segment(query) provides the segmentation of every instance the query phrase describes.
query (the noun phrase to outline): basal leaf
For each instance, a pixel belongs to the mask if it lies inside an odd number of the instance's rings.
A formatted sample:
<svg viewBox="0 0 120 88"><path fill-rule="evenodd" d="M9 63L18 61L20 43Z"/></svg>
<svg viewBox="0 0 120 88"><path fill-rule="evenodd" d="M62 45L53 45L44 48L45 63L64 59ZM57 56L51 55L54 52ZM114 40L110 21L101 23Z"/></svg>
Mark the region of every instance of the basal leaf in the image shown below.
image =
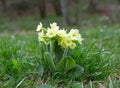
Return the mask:
<svg viewBox="0 0 120 88"><path fill-rule="evenodd" d="M76 77L81 76L84 72L84 68L79 65L76 65L76 66L72 68L72 69L67 72L68 76L71 77Z"/></svg>
<svg viewBox="0 0 120 88"><path fill-rule="evenodd" d="M64 57L66 58L61 59L59 63L57 65L56 70L60 72L66 72L75 66L76 66L76 64L73 58L69 57Z"/></svg>
<svg viewBox="0 0 120 88"><path fill-rule="evenodd" d="M55 65L52 57L49 52L45 52L44 56L46 68L50 70L52 72L56 71L55 70Z"/></svg>

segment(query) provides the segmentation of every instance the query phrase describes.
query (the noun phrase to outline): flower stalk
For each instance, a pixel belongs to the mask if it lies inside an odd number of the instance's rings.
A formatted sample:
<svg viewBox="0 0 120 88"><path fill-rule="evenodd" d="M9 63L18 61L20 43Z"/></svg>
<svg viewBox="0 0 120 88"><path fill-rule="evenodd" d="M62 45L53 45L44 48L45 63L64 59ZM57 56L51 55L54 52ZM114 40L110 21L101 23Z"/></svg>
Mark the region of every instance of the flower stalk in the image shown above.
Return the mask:
<svg viewBox="0 0 120 88"><path fill-rule="evenodd" d="M53 58L53 44L51 40L50 42L50 53Z"/></svg>
<svg viewBox="0 0 120 88"><path fill-rule="evenodd" d="M65 58L66 57L68 52L68 48L65 48L64 51L62 58Z"/></svg>

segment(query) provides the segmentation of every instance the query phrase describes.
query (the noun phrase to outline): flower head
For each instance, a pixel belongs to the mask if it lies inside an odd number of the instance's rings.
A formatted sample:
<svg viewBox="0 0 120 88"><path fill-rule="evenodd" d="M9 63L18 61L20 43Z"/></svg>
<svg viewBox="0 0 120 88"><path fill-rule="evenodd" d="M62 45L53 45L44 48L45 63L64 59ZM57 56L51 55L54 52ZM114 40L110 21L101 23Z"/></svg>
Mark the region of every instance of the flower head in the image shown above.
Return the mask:
<svg viewBox="0 0 120 88"><path fill-rule="evenodd" d="M51 29L55 32L57 33L59 30L59 26L57 26L57 23L53 22L54 23L50 24L50 28L48 29Z"/></svg>
<svg viewBox="0 0 120 88"><path fill-rule="evenodd" d="M56 32L53 30L49 28L48 29L46 35L50 38L54 37L55 35L56 37Z"/></svg>
<svg viewBox="0 0 120 88"><path fill-rule="evenodd" d="M39 42L42 42L47 45L50 43L50 40L43 31L38 33L38 38Z"/></svg>
<svg viewBox="0 0 120 88"><path fill-rule="evenodd" d="M71 45L72 41L68 36L66 36L62 38L60 42L60 45L65 48L67 48Z"/></svg>
<svg viewBox="0 0 120 88"><path fill-rule="evenodd" d="M82 44L83 39L79 33L79 35L77 40L79 44Z"/></svg>
<svg viewBox="0 0 120 88"><path fill-rule="evenodd" d="M72 42L70 46L71 49L74 49L76 46L76 44Z"/></svg>
<svg viewBox="0 0 120 88"><path fill-rule="evenodd" d="M39 32L38 35L38 40L40 41L44 41L44 37L45 35L43 31L41 32Z"/></svg>
<svg viewBox="0 0 120 88"><path fill-rule="evenodd" d="M41 22L40 23L37 27L36 31L40 31L41 30L43 26Z"/></svg>
<svg viewBox="0 0 120 88"><path fill-rule="evenodd" d="M67 31L63 29L59 29L59 26L56 25L58 24L54 22L50 24L50 27L46 28L43 27L41 22L40 24L39 24L36 30L39 31L38 36L39 41L42 42L47 45L51 42L49 41L54 41L58 42L59 45L65 48L75 49L74 48L76 47L76 43L82 44L82 41L83 39L80 34L78 29L71 29L69 33L67 33Z"/></svg>
<svg viewBox="0 0 120 88"><path fill-rule="evenodd" d="M57 34L59 37L63 37L67 36L67 34L65 30L63 29L64 30L59 30L57 33Z"/></svg>
<svg viewBox="0 0 120 88"><path fill-rule="evenodd" d="M79 31L76 29L71 29L68 35L69 35L72 40L77 40L79 35Z"/></svg>
<svg viewBox="0 0 120 88"><path fill-rule="evenodd" d="M50 23L50 25L51 29L56 30L60 29L59 28L59 25L58 27L56 22L51 23L53 24Z"/></svg>

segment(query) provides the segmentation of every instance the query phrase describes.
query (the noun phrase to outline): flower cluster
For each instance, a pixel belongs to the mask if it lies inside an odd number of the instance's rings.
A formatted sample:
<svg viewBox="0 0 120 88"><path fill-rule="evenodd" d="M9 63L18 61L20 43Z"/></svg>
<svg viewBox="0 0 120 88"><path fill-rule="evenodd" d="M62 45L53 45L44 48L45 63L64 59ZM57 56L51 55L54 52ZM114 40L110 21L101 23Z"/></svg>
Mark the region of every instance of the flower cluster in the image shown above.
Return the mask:
<svg viewBox="0 0 120 88"><path fill-rule="evenodd" d="M77 41L78 43L82 44L83 37L82 39L80 33L79 35L79 30L77 29L71 29L70 32L68 32L64 29L60 29L58 25L57 27L57 23L53 22L54 23L50 23L50 27L46 28L43 27L42 23L40 23L37 27L36 31L38 31L38 37L39 41L45 43L47 46L50 42L51 41L57 41L59 45L60 45L64 48L67 48L74 49L76 46Z"/></svg>

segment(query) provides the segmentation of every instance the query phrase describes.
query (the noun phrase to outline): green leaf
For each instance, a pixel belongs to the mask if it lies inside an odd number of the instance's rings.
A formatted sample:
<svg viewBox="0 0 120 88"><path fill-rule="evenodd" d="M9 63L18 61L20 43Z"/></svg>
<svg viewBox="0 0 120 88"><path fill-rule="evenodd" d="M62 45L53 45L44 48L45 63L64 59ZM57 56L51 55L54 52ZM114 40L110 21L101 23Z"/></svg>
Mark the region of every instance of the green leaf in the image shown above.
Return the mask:
<svg viewBox="0 0 120 88"><path fill-rule="evenodd" d="M81 83L76 83L72 85L72 88L84 88L82 81Z"/></svg>
<svg viewBox="0 0 120 88"><path fill-rule="evenodd" d="M69 57L64 57L66 58L61 59L59 63L57 64L56 71L62 72L66 72L72 68L76 66L76 64L73 58Z"/></svg>
<svg viewBox="0 0 120 88"><path fill-rule="evenodd" d="M76 66L72 68L72 69L67 72L68 76L71 77L77 77L81 76L84 72L84 68L79 65L76 65Z"/></svg>
<svg viewBox="0 0 120 88"><path fill-rule="evenodd" d="M56 71L55 70L55 65L52 57L49 52L45 52L44 56L46 68L50 70L52 72Z"/></svg>
<svg viewBox="0 0 120 88"><path fill-rule="evenodd" d="M17 85L15 88L17 88L25 81L26 77L24 77Z"/></svg>
<svg viewBox="0 0 120 88"><path fill-rule="evenodd" d="M39 73L42 75L44 72L44 68L42 64L40 64L39 67Z"/></svg>
<svg viewBox="0 0 120 88"><path fill-rule="evenodd" d="M21 67L17 60L16 59L12 59L13 67L19 71L20 72L21 71Z"/></svg>

